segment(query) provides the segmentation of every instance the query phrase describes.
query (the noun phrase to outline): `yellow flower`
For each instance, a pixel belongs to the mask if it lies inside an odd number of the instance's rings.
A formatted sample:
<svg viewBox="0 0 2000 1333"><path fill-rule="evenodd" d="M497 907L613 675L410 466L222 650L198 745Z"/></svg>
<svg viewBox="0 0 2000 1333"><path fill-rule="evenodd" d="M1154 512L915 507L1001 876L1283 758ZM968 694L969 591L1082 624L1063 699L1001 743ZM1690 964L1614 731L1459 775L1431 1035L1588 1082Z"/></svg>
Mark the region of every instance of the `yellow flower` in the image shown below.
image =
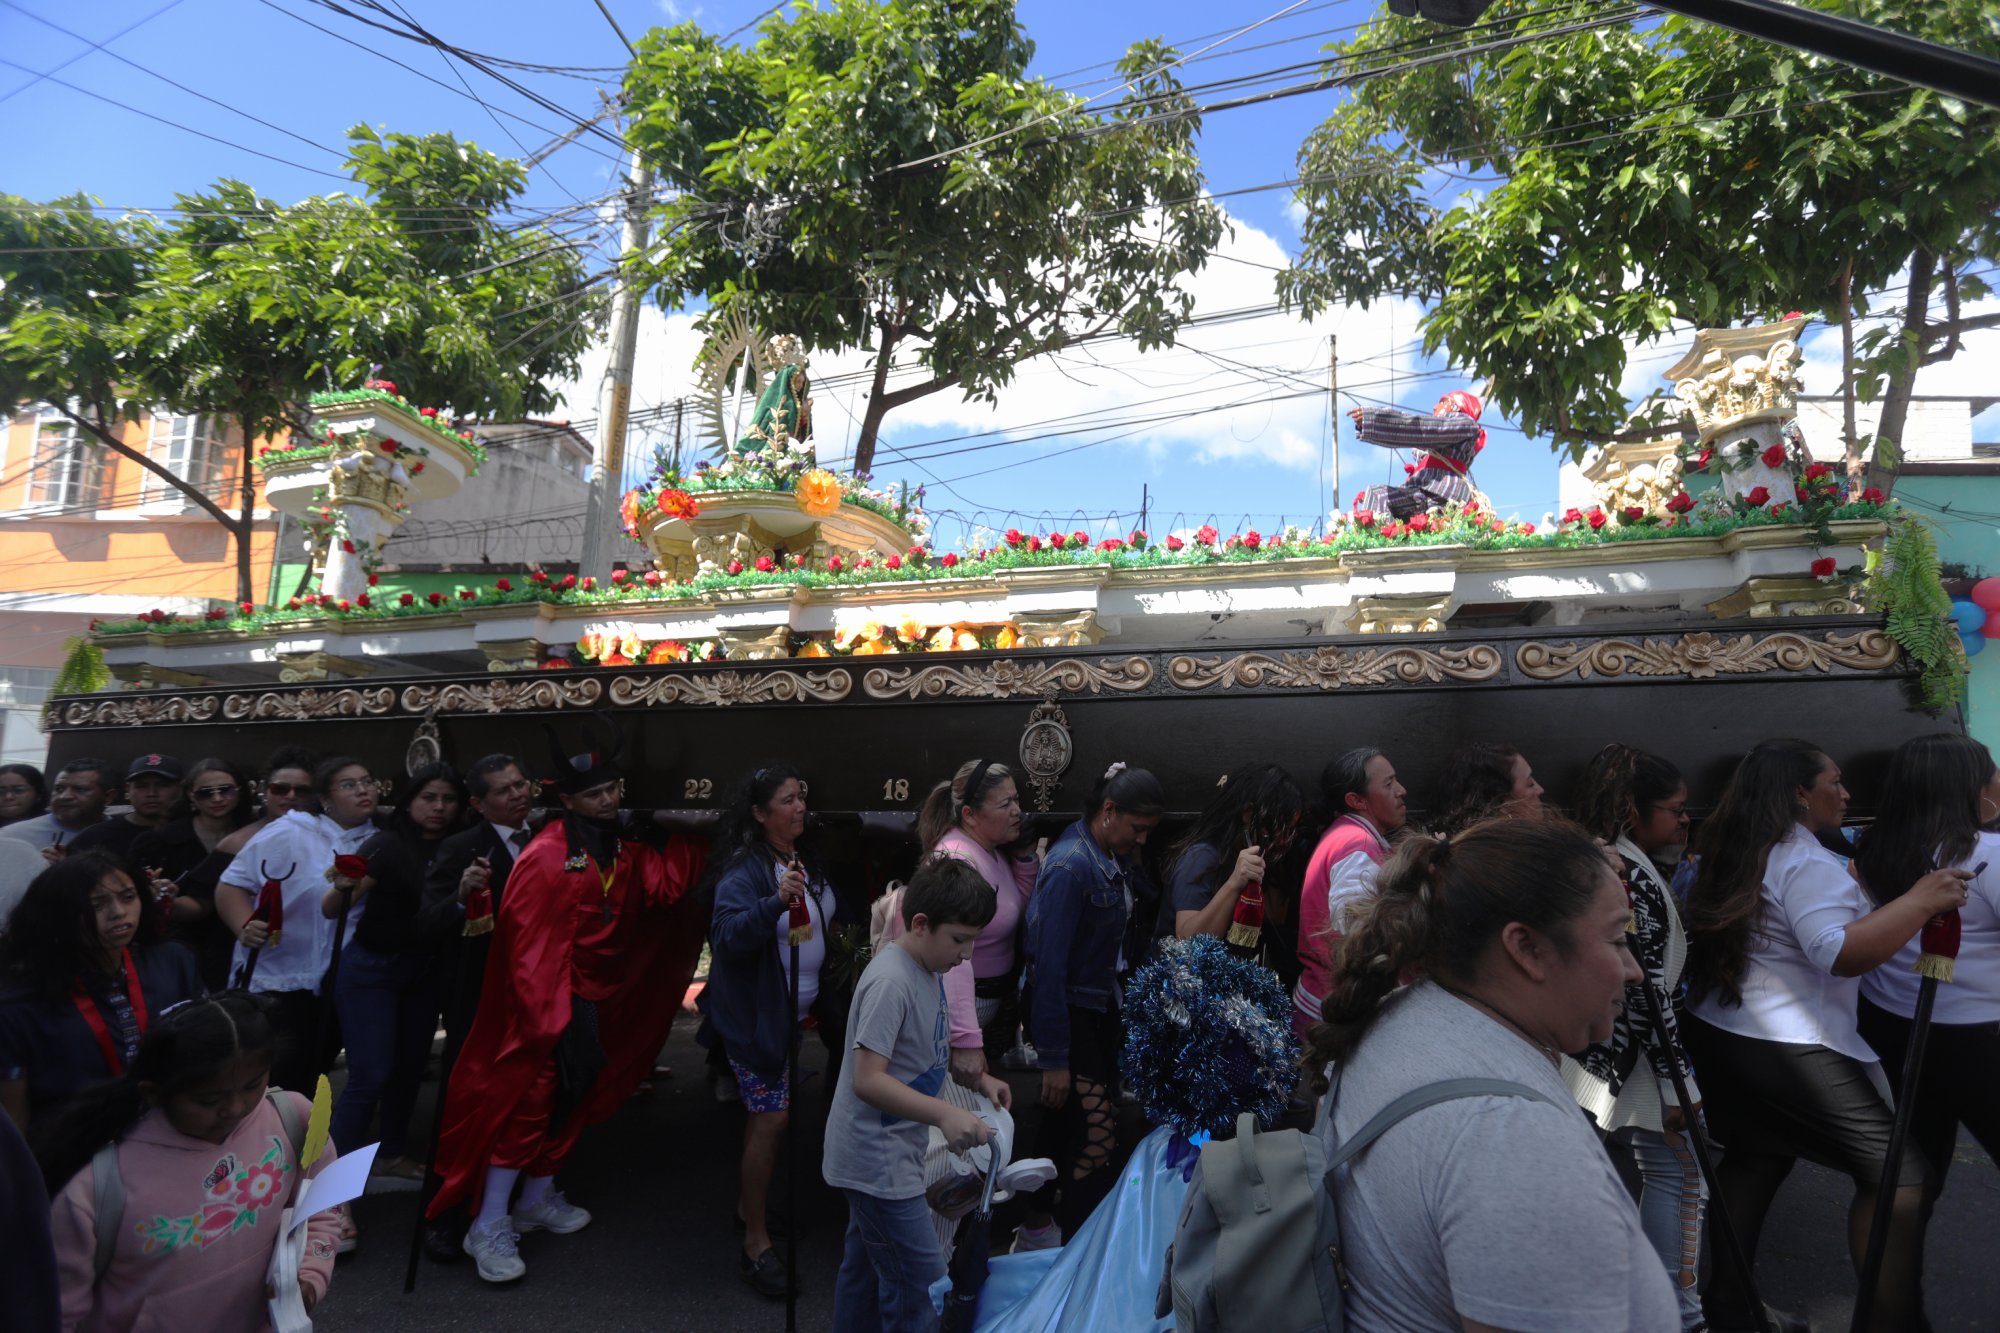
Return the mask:
<svg viewBox="0 0 2000 1333"><path fill-rule="evenodd" d="M803 473L794 484L795 501L802 512L817 518L829 516L839 509L842 499L842 490L839 480L830 471L816 468Z"/></svg>
<svg viewBox="0 0 2000 1333"><path fill-rule="evenodd" d="M862 623L854 632L856 640L879 640L883 635L883 628L880 623L871 621Z"/></svg>
<svg viewBox="0 0 2000 1333"><path fill-rule="evenodd" d="M618 645L619 652L626 658L635 660L642 660L645 654L645 647L641 639L635 634L626 634Z"/></svg>
<svg viewBox="0 0 2000 1333"><path fill-rule="evenodd" d="M1019 634L1011 624L1002 627L996 635L995 648L1003 650L1011 649L1019 645Z"/></svg>
<svg viewBox="0 0 2000 1333"><path fill-rule="evenodd" d="M941 627L931 637L929 646L934 651L950 651L953 646L954 632L948 627Z"/></svg>
<svg viewBox="0 0 2000 1333"><path fill-rule="evenodd" d="M900 620L896 631L898 639L907 644L914 644L920 642L928 636L928 627L911 615Z"/></svg>
<svg viewBox="0 0 2000 1333"><path fill-rule="evenodd" d="M980 643L977 634L970 630L961 629L956 632L953 646L958 651L974 651L979 649Z"/></svg>
<svg viewBox="0 0 2000 1333"><path fill-rule="evenodd" d="M836 649L845 651L852 645L857 635L856 629L850 626L837 628L832 638L832 646Z"/></svg>
<svg viewBox="0 0 2000 1333"><path fill-rule="evenodd" d="M879 640L870 639L856 643L853 649L853 655L860 656L879 655L889 651Z"/></svg>
<svg viewBox="0 0 2000 1333"><path fill-rule="evenodd" d="M796 656L803 658L824 658L830 655L825 645L817 639L808 641L800 650Z"/></svg>

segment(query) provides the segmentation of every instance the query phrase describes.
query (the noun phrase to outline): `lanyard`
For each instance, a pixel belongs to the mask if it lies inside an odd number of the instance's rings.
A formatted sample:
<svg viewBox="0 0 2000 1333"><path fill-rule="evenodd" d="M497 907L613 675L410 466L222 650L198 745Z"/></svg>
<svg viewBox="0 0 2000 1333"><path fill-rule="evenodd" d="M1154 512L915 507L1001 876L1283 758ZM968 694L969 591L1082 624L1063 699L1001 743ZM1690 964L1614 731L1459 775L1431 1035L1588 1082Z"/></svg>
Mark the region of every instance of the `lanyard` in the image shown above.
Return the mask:
<svg viewBox="0 0 2000 1333"><path fill-rule="evenodd" d="M125 1072L125 1061L118 1045L114 1040L98 1004L80 978L73 988L73 1001L93 1036L112 1076L117 1077ZM143 1036L149 1028L142 987L128 947L121 955L121 968L125 981L126 994L132 1009L139 1034Z"/></svg>

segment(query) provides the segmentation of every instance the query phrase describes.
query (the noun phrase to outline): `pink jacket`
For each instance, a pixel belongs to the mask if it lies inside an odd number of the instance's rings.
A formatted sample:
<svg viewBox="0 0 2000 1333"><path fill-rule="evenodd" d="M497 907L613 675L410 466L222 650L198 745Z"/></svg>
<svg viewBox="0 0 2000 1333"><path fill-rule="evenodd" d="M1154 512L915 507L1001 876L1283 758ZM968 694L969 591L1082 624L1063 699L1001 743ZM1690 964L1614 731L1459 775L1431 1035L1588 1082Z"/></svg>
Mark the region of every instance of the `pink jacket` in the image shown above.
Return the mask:
<svg viewBox="0 0 2000 1333"><path fill-rule="evenodd" d="M935 854L951 856L971 863L996 891L996 914L974 942L972 958L945 974L944 983L951 1020L950 1046L960 1049L979 1049L984 1043L976 1017L975 978L1007 975L1013 968L1020 926L1038 866L1034 860L1013 861L999 852L989 851L961 830L952 830L939 839Z"/></svg>
<svg viewBox="0 0 2000 1333"><path fill-rule="evenodd" d="M1331 983L1332 949L1344 927L1344 909L1371 890L1375 869L1386 859L1389 845L1372 823L1362 816L1349 814L1336 819L1323 836L1310 859L1302 887L1299 914L1298 953L1302 971L1293 995L1295 1027L1301 1032L1319 1020L1322 999Z"/></svg>
<svg viewBox="0 0 2000 1333"><path fill-rule="evenodd" d="M113 1257L101 1281L95 1276L96 1236L94 1169L87 1166L68 1182L51 1206L64 1329L93 1333L176 1333L187 1329L268 1330L265 1286L283 1212L299 1179L297 1161L280 1117L267 1098L219 1145L180 1134L157 1108L147 1113L118 1144L118 1161L126 1198ZM310 1219L301 1276L317 1300L325 1296L332 1272L339 1228L338 1214L326 1211ZM311 1105L297 1093L280 1093L297 1101L302 1123Z"/></svg>

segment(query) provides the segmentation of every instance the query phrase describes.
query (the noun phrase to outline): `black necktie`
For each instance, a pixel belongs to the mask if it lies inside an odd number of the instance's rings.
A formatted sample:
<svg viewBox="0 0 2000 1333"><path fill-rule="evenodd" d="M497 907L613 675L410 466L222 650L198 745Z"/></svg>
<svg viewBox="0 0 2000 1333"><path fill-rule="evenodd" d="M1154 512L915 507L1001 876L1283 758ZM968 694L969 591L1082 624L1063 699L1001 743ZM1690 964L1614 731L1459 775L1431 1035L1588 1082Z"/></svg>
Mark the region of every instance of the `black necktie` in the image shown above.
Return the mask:
<svg viewBox="0 0 2000 1333"><path fill-rule="evenodd" d="M515 855L525 848L531 837L529 830L521 827L508 836L508 840Z"/></svg>

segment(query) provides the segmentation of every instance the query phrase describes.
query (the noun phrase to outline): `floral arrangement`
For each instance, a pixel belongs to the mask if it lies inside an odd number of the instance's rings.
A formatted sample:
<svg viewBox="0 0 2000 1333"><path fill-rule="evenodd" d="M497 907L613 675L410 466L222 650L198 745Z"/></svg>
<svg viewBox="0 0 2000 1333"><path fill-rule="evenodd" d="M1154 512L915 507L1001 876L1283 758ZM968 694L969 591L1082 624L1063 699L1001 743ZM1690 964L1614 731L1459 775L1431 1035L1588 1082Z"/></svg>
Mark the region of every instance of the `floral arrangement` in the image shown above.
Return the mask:
<svg viewBox="0 0 2000 1333"><path fill-rule="evenodd" d="M635 537L638 519L661 508L671 517L684 517L669 506L705 493L756 490L795 494L804 512L822 518L844 503L872 510L920 538L930 528L922 507L924 488L876 489L869 474L837 474L819 467L809 442L797 440L771 442L756 451L726 454L719 462L700 461L684 473L664 451L656 455L655 471L647 484L635 492L628 529Z"/></svg>
<svg viewBox="0 0 2000 1333"><path fill-rule="evenodd" d="M1011 650L1023 641L1015 625L979 626L963 623L931 627L915 617L907 616L895 622L868 621L836 630L829 640L810 639L796 655L800 657L865 656L897 654Z"/></svg>
<svg viewBox="0 0 2000 1333"><path fill-rule="evenodd" d="M723 660L725 653L718 641L683 642L672 638L648 641L635 626L623 625L585 633L578 638L573 649L576 658L603 667L615 667ZM545 669L552 669L552 662L568 663L559 657L544 664Z"/></svg>
<svg viewBox="0 0 2000 1333"><path fill-rule="evenodd" d="M700 505L684 490L669 486L661 486L654 489L635 489L626 492L621 503L621 522L624 533L635 540L639 540L639 524L644 516L657 510L670 519L692 519L700 514Z"/></svg>
<svg viewBox="0 0 2000 1333"><path fill-rule="evenodd" d="M395 406L422 427L436 434L443 440L471 455L472 461L471 471L475 476L486 458L486 450L472 431L455 429L442 416L439 408L428 406L419 407L401 394L394 382L372 377L358 390L313 393L308 399L308 406L314 408L350 406L359 403L378 403Z"/></svg>

